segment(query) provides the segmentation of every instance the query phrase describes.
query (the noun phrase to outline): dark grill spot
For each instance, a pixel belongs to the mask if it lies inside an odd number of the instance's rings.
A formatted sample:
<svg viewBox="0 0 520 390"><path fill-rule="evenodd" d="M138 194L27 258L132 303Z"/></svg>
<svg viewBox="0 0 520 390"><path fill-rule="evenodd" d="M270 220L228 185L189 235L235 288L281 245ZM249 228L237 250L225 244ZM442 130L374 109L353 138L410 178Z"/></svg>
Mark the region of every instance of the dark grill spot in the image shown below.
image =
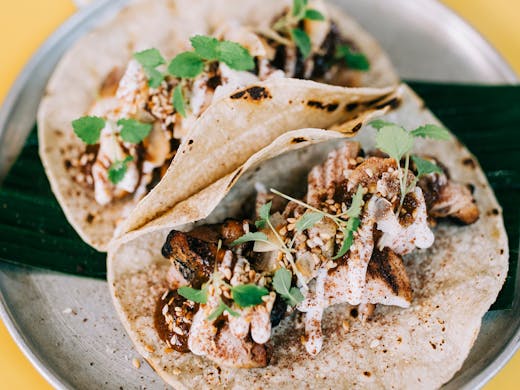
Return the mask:
<svg viewBox="0 0 520 390"><path fill-rule="evenodd" d="M360 103L354 102L352 103L350 103L345 106L345 110L348 111L353 111L358 108L359 104Z"/></svg>
<svg viewBox="0 0 520 390"><path fill-rule="evenodd" d="M94 214L93 216L90 212L86 217L86 222L90 224L91 223L92 223L94 219Z"/></svg>
<svg viewBox="0 0 520 390"><path fill-rule="evenodd" d="M231 99L238 99L242 98L246 101L249 97L253 100L258 101L264 99L268 99L272 97L269 93L269 92L266 88L258 86L254 86L242 91L238 92L232 95L231 94Z"/></svg>
<svg viewBox="0 0 520 390"><path fill-rule="evenodd" d="M307 102L307 106L323 110L327 110L329 112L335 111L338 107L339 103L331 103L325 104L319 101L313 100L311 100Z"/></svg>
<svg viewBox="0 0 520 390"><path fill-rule="evenodd" d="M305 142L307 141L306 138L302 137L296 137L291 140L291 143L295 144Z"/></svg>
<svg viewBox="0 0 520 390"><path fill-rule="evenodd" d="M389 101L375 106L376 109L381 109L389 106L393 109L394 109L398 108L401 102L400 103L400 99L396 98L394 98Z"/></svg>
<svg viewBox="0 0 520 390"><path fill-rule="evenodd" d="M473 169L476 167L476 163L475 162L471 157L466 157L468 158L463 159L462 164L463 162L463 165Z"/></svg>
<svg viewBox="0 0 520 390"><path fill-rule="evenodd" d="M351 317L356 318L357 318L359 313L358 314L358 310L357 308L353 308L352 310L351 308L350 315Z"/></svg>
<svg viewBox="0 0 520 390"><path fill-rule="evenodd" d="M362 123L358 123L357 125L352 128L352 132L357 132L361 129L362 125Z"/></svg>

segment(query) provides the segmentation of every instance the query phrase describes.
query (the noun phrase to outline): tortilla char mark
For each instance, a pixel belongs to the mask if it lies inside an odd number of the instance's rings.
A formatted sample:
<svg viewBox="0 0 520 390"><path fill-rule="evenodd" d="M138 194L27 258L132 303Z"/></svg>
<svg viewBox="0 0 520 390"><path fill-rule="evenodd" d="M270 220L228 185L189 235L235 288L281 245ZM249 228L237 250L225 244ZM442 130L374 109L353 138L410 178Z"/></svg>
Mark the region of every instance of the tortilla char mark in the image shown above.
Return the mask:
<svg viewBox="0 0 520 390"><path fill-rule="evenodd" d="M238 92L230 96L230 98L236 100L236 99L251 100L257 102L267 99L271 99L272 97L268 89L260 86L253 86Z"/></svg>
<svg viewBox="0 0 520 390"><path fill-rule="evenodd" d="M326 110L327 112L331 112L335 111L338 107L340 103L335 102L329 103L324 103L320 101L316 100L310 100L307 102L307 106L318 109L322 110Z"/></svg>

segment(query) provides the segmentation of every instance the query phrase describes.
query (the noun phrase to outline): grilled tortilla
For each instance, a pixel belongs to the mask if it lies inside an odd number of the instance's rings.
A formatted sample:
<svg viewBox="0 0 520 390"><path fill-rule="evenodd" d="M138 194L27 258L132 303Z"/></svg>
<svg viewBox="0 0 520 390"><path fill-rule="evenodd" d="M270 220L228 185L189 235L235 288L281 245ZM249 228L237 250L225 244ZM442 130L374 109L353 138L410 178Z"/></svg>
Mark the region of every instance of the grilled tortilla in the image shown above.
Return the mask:
<svg viewBox="0 0 520 390"><path fill-rule="evenodd" d="M462 226L446 220L434 227L435 241L432 247L404 256L404 264L412 291L412 301L408 308L378 306L371 320L365 323L355 319L358 313L345 304L329 307L324 315L323 326L324 343L320 353L310 358L301 342L303 331L288 317L274 329L271 343L273 356L267 367L250 369L225 368L196 355L168 350L154 328L154 311L157 300L167 287L166 273L170 264L161 254L160 249L171 229L191 231L194 225L216 223L228 218L241 216L244 201L255 195L254 183L261 182L286 193L303 194L305 190L305 178L311 168L325 159L327 152L340 146L337 140L288 153L271 160L265 160L284 150L290 139L325 140L334 133L306 129L286 134L255 155L241 167L137 230L114 242L108 253L108 280L116 309L136 348L166 382L177 388L351 388L437 388L451 379L461 367L478 334L482 317L495 300L507 274L508 244L500 208L481 169L473 156L455 138L445 142L421 140L416 143L416 152L430 155L447 167L454 181L472 185L481 216L473 225ZM438 123L417 96L407 89L399 109L386 118L409 128L426 123ZM366 130L356 138L367 151L374 147L372 134ZM400 265L391 260L392 273L401 274ZM377 270L371 269L367 279L377 282ZM403 293L403 299L408 300L410 295Z"/></svg>
<svg viewBox="0 0 520 390"><path fill-rule="evenodd" d="M92 107L105 95L114 94L122 72L132 57L133 53L153 47L159 49L168 60L181 51L189 49L189 37L198 34L212 34L231 20L247 26L262 26L284 11L291 2L274 0L265 1L259 6L255 0L237 1L233 0L217 1L158 0L154 1L138 0L123 10L114 18L80 40L72 47L59 64L47 87L46 96L42 101L38 116L40 154L52 188L69 221L86 243L104 252L117 227L151 186L135 187L142 177L135 169L130 169L134 179L121 183L118 196L114 201L95 193L90 176L95 174L87 163L87 169L75 169L83 166L83 158L89 160L95 158L98 152L94 147L85 154L85 144L74 135L71 125L73 120L98 109ZM248 157L269 143L283 130L291 130L305 126L296 119L304 120L318 112L317 107L307 102L320 100L320 95L314 95L314 88L294 91L284 89L294 87L289 80L273 85L273 101L280 102L279 98L285 98L284 105L276 107L281 112L288 108L287 103L292 100L293 108L299 107L298 114L291 117L278 130L277 134L266 135L270 130L263 128L262 123L271 123L272 118L258 103L258 123L249 122L246 111L239 115L236 110L247 110L242 99L235 99L210 111L193 126L199 130L195 137L181 137L186 141L194 142L197 136L212 139L224 136L214 130L214 124L233 122L244 129L258 125L257 132L249 141ZM347 69L326 82L334 84L379 87L395 85L398 79L388 59L373 39L350 18L334 8L326 6L341 35L353 41L350 43L367 56L371 66L369 72L358 72ZM178 197L168 198L167 207L188 197L222 175ZM332 121L322 115L310 126L327 127ZM165 163L159 175L165 173L173 152L163 158ZM336 115L335 120L347 120L355 114L343 112L344 116ZM132 230L139 226L131 220L121 231ZM236 165L243 163L231 156L224 160ZM154 207L150 212L153 217L161 212L162 207ZM138 157L140 153L137 149L134 153L134 163L139 170ZM148 220L142 207L138 216L141 221ZM178 184L186 190L188 185L180 177ZM143 207L160 204L154 199ZM381 92L359 92L374 96ZM275 95L274 89L281 91L282 95ZM106 204L96 203L101 198ZM211 156L217 152L209 149Z"/></svg>

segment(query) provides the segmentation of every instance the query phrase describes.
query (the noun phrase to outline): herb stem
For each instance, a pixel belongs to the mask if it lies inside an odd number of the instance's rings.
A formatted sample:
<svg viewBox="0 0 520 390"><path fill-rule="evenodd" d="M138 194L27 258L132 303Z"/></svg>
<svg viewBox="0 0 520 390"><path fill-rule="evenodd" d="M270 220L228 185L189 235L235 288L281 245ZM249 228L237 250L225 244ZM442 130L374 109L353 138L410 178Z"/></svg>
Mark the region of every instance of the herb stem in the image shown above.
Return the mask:
<svg viewBox="0 0 520 390"><path fill-rule="evenodd" d="M305 279L303 277L296 267L290 248L286 245L282 238L272 224L269 217L266 219L267 223L269 227L273 232L275 236L281 245L280 250L284 253L286 257L289 262L302 286L306 290L308 290ZM291 247L294 242L294 238L291 243Z"/></svg>
<svg viewBox="0 0 520 390"><path fill-rule="evenodd" d="M401 197L399 206L397 212L397 216L399 216L401 210L404 203L404 201L409 189L407 186L407 182L409 166L410 155L408 152L406 155L405 162L405 166L404 171L400 179ZM400 170L400 163L398 160L397 163Z"/></svg>
<svg viewBox="0 0 520 390"><path fill-rule="evenodd" d="M311 206L306 203L299 200L291 197L271 188L270 191L275 194L280 196L301 206L321 214L329 218L335 222L341 229L342 225L342 221L338 217L342 216L340 215L338 216L332 215L328 213Z"/></svg>

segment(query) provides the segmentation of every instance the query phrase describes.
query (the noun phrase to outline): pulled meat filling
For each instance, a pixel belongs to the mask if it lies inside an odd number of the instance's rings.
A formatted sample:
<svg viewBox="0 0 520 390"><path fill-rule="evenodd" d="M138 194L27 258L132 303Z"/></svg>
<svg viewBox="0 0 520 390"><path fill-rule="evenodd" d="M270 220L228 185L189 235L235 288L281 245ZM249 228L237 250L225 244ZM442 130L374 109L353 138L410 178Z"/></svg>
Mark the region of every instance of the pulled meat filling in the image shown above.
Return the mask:
<svg viewBox="0 0 520 390"><path fill-rule="evenodd" d="M271 201L270 222L276 233L269 227L258 225L268 241L231 245L238 238L257 229L247 221L228 220L222 224L200 227L188 233L171 231L163 248L163 255L172 261L169 278L172 289L185 284L208 289L207 303L189 307L188 320L184 328L183 349L208 358L222 365L237 367L261 367L268 364L270 355L269 341L272 329L289 313L295 310L305 313L305 346L309 354L316 355L322 349L323 339L321 324L324 309L340 302L358 306L361 320L368 320L377 304L408 308L412 299L412 291L402 257L418 248L429 248L433 243L434 237L430 227L431 218L454 217L469 224L479 216L473 197L467 195L467 188L450 180L447 173L426 175L401 199L399 177L402 173L395 161L380 154L365 157L358 143L350 142L332 152L324 163L313 168L309 173L305 203L289 202L266 192L264 185L257 185L256 211L258 215L263 205ZM340 258L334 258L342 244L343 234L331 218L325 217L306 229L298 230L294 226L312 207L334 216L345 213L353 202L354 195L361 185L364 203L359 216L359 226L353 233L352 245ZM293 273L291 284L300 289L304 300L290 309L284 298L273 290L273 276L282 266ZM241 308L232 300L229 288L241 284L253 284L270 290L259 305ZM177 311L168 312L176 323L183 318L185 299L176 295ZM275 245L277 234L291 248L292 260ZM223 310L215 319L210 317L223 301L238 316ZM210 281L215 270L220 273L225 283L204 285ZM416 182L413 170L407 177L408 184ZM471 218L462 218L463 210L471 210ZM159 333L166 324L155 323ZM173 335L167 333L163 340ZM222 245L217 251L219 239Z"/></svg>
<svg viewBox="0 0 520 390"><path fill-rule="evenodd" d="M298 26L307 33L311 42L311 54L305 58L290 36L279 36L279 40L261 31L255 32L249 28L232 22L222 25L213 35L218 39L234 41L246 48L255 61L256 67L252 72L232 70L225 63L213 62L206 66L202 74L193 79L182 81L186 103L187 118L176 112L172 102L173 92L179 83L177 78L168 75L157 88L149 88L146 72L136 60L131 60L123 73L121 68L112 69L100 86L99 100L94 103L87 115L106 118L106 127L102 130L99 143L95 149L88 147L72 164L76 168L72 172L76 181L93 190L96 202L102 205L130 196L138 200L147 194L162 178L175 155L180 143L194 123L213 101L238 89L256 82L275 78L290 77L316 80L357 87L359 80L350 73L347 80L339 74L348 66L335 57L339 45L354 46L341 36L336 25L331 19L322 1L313 1L311 5L324 16L325 20L303 20ZM137 145L125 142L120 138L117 120L130 118L153 125L153 129L145 139ZM109 171L112 164L123 160L128 156L132 159L126 162L126 169L123 180L114 183L110 179Z"/></svg>

